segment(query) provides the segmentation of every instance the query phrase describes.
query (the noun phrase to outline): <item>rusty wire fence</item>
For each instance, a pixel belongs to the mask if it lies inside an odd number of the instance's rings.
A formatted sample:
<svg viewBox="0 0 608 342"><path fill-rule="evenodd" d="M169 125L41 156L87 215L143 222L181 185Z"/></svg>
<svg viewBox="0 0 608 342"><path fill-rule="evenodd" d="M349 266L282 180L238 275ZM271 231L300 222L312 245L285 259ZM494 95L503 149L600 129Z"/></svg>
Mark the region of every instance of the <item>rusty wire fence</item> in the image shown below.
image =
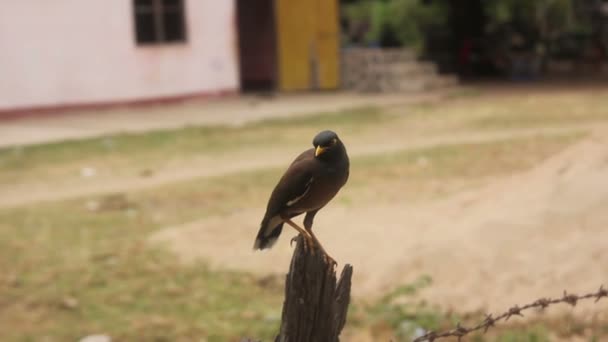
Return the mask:
<svg viewBox="0 0 608 342"><path fill-rule="evenodd" d="M604 297L608 297L608 291L602 285L597 291L581 295L573 294L564 291L562 296L558 298L541 298L531 303L521 306L516 305L510 308L506 311L496 316L488 314L483 321L474 326L468 327L458 323L453 329L441 332L435 331L429 331L413 340L413 342L433 342L442 338L455 337L459 341L468 334L478 331L483 331L484 333L498 322L503 320L506 321L513 316L523 316L523 311L534 309L544 309L552 305L563 303L575 306L579 301L593 299L597 302Z"/></svg>

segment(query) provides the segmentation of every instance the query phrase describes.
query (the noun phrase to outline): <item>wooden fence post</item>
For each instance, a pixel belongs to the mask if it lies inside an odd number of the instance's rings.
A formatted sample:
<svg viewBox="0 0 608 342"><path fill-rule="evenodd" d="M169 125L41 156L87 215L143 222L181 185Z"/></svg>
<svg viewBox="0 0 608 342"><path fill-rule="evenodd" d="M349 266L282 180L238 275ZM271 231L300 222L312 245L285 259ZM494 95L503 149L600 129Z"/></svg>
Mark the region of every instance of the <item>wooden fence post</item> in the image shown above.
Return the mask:
<svg viewBox="0 0 608 342"><path fill-rule="evenodd" d="M292 259L289 271L286 277L285 294L280 331L274 342L338 342L340 333L346 322L347 312L350 300L351 281L353 269L351 265L347 264L342 271L340 278L336 280L336 273L333 267L325 263L320 251L316 250L314 255L304 251L302 238L298 236L297 243Z"/></svg>

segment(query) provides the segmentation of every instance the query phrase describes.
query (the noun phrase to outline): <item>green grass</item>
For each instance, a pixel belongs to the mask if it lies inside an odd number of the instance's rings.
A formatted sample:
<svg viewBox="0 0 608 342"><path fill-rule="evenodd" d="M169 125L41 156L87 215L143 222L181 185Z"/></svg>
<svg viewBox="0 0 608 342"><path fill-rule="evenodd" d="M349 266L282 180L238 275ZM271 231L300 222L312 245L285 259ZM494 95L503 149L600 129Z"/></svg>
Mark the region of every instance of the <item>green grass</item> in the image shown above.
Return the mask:
<svg viewBox="0 0 608 342"><path fill-rule="evenodd" d="M97 212L86 210L80 201L71 201L0 212L0 285L0 325L12 328L0 330L0 341L37 341L46 335L53 341L73 341L88 334L99 332L110 334L119 341L188 341L206 337L208 341L237 341L240 337L249 336L269 340L277 330L280 313L282 288L274 285L268 286L256 277L242 273L210 271L204 264L182 265L173 256L145 245L148 233L161 227L150 212L138 212L131 204L114 206Z"/></svg>
<svg viewBox="0 0 608 342"><path fill-rule="evenodd" d="M382 340L409 341L419 333L423 333L430 330L440 332L454 329L458 323L466 327L476 326L480 322L484 321L485 317L478 313L464 315L452 312L445 312L439 307L433 307L415 297L416 293L423 288L432 286L432 279L427 276L421 276L418 280L412 283L398 286L387 294L371 302L357 303L351 306L349 325L350 329L368 329L373 340ZM477 332L472 333L464 339L477 342L548 342L554 339L550 336L559 336L564 340L576 336L580 337L584 336L590 341L599 341L608 336L604 327L593 320L582 320L566 315L556 318L535 318L531 320L523 321L517 318L499 322L485 333Z"/></svg>
<svg viewBox="0 0 608 342"><path fill-rule="evenodd" d="M57 179L63 177L77 177L81 167L90 166L102 166L116 173L132 171L135 165L137 172L147 169L156 169L175 159L186 160L197 157L211 158L233 151L245 149L249 150L271 146L280 146L308 141L320 130L330 127L342 132L360 132L375 124L391 120L394 116L382 113L378 108L362 108L335 113L324 113L287 119L271 119L239 126L214 126L192 127L135 134L117 134L104 137L29 146L0 149L0 184L7 184L34 178L49 179Z"/></svg>
<svg viewBox="0 0 608 342"><path fill-rule="evenodd" d="M246 335L268 339L277 331L282 289L263 286L256 278L247 274L211 271L203 264L183 266L173 256L146 246L146 234L159 226L147 217L132 214L128 209L99 212L91 212L71 202L5 212L0 215L0 269L4 270L0 279L0 325L12 328L0 330L0 341L35 341L46 335L57 341L75 340L87 334L103 332L122 340L176 341L207 337L209 341L230 341Z"/></svg>
<svg viewBox="0 0 608 342"><path fill-rule="evenodd" d="M608 100L604 97L592 98L582 101L565 96L564 98L556 98L549 104L543 103L542 108L536 100L532 98L524 99L520 102L516 102L513 106L505 106L496 108L492 114L474 121L473 126L481 128L510 128L535 127L560 124L581 123L589 123L608 120Z"/></svg>
<svg viewBox="0 0 608 342"><path fill-rule="evenodd" d="M9 147L0 149L0 160L5 168L18 168L40 164L59 164L94 157L106 157L112 155L132 158L134 153L141 155L157 154L166 158L165 152L196 153L224 153L229 150L249 145L260 146L273 142L278 143L290 141L289 136L300 131L311 131L330 126L345 129L357 129L371 123L377 124L392 117L388 114L384 114L377 108L365 108L333 113L322 113L292 118L274 118L250 123L240 126L217 125L213 126L189 127L140 133L121 133L98 138L71 140L53 143L32 145L24 147Z"/></svg>
<svg viewBox="0 0 608 342"><path fill-rule="evenodd" d="M513 319L507 322L503 322L496 325L485 334L478 333L471 336L471 341L480 342L547 342L555 340L566 341L572 340L593 342L606 340L608 333L605 328L606 323L600 319L592 318L583 319L574 317L570 314L564 314L565 315L547 317L545 316L523 319ZM469 326L475 322L483 320L483 317L475 317L475 321L471 321Z"/></svg>
<svg viewBox="0 0 608 342"><path fill-rule="evenodd" d="M448 99L454 99L472 97L478 97L483 94L480 88L468 86L469 87L464 87L456 89L455 89L446 95Z"/></svg>
<svg viewBox="0 0 608 342"><path fill-rule="evenodd" d="M547 342L552 341L550 340L547 327L541 324L531 324L530 326L522 327L512 327L511 329L502 327L498 333L490 332L490 336L486 336L479 334L474 335L471 339L472 342L491 342L489 341L498 342Z"/></svg>
<svg viewBox="0 0 608 342"><path fill-rule="evenodd" d="M421 276L418 280L412 283L399 286L377 300L370 304L363 304L361 308L363 312L358 315L361 321L356 323L364 324L370 326L372 330L381 330L389 328L398 340L407 340L420 328L427 330L439 330L443 324L453 320L444 314L437 308L431 308L423 302L414 302L412 297L421 289L432 285L432 278L425 276ZM352 314L357 318L357 313Z"/></svg>

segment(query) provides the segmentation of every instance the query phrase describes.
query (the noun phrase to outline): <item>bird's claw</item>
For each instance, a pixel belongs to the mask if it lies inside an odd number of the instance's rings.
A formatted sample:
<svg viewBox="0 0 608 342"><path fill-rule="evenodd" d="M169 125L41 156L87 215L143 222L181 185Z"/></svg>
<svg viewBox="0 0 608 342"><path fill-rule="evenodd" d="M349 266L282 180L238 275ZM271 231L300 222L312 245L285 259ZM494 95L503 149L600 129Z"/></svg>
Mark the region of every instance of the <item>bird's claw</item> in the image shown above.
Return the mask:
<svg viewBox="0 0 608 342"><path fill-rule="evenodd" d="M335 268L337 266L337 262L330 256L326 253L324 253L323 258L325 263L329 265L333 268Z"/></svg>
<svg viewBox="0 0 608 342"><path fill-rule="evenodd" d="M297 243L298 238L301 237L304 239L304 245L303 243L304 250L307 254L310 251L314 256L314 246L312 241L301 234L294 237L290 240L290 246L293 246L294 241L295 242Z"/></svg>

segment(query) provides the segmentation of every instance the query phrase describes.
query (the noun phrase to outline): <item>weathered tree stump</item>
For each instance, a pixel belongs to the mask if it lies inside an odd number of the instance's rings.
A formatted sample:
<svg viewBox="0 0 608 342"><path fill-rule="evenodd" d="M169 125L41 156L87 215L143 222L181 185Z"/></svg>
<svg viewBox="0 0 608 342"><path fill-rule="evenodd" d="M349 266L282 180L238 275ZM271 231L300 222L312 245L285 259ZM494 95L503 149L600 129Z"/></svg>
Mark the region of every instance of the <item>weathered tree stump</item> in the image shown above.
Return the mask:
<svg viewBox="0 0 608 342"><path fill-rule="evenodd" d="M346 322L347 312L350 300L351 281L353 269L351 265L347 264L342 271L340 278L336 280L336 272L333 266L326 263L320 251L316 249L314 254L305 251L301 235L297 240L297 244L292 259L289 271L286 277L285 294L280 332L274 342L339 342L339 336Z"/></svg>

